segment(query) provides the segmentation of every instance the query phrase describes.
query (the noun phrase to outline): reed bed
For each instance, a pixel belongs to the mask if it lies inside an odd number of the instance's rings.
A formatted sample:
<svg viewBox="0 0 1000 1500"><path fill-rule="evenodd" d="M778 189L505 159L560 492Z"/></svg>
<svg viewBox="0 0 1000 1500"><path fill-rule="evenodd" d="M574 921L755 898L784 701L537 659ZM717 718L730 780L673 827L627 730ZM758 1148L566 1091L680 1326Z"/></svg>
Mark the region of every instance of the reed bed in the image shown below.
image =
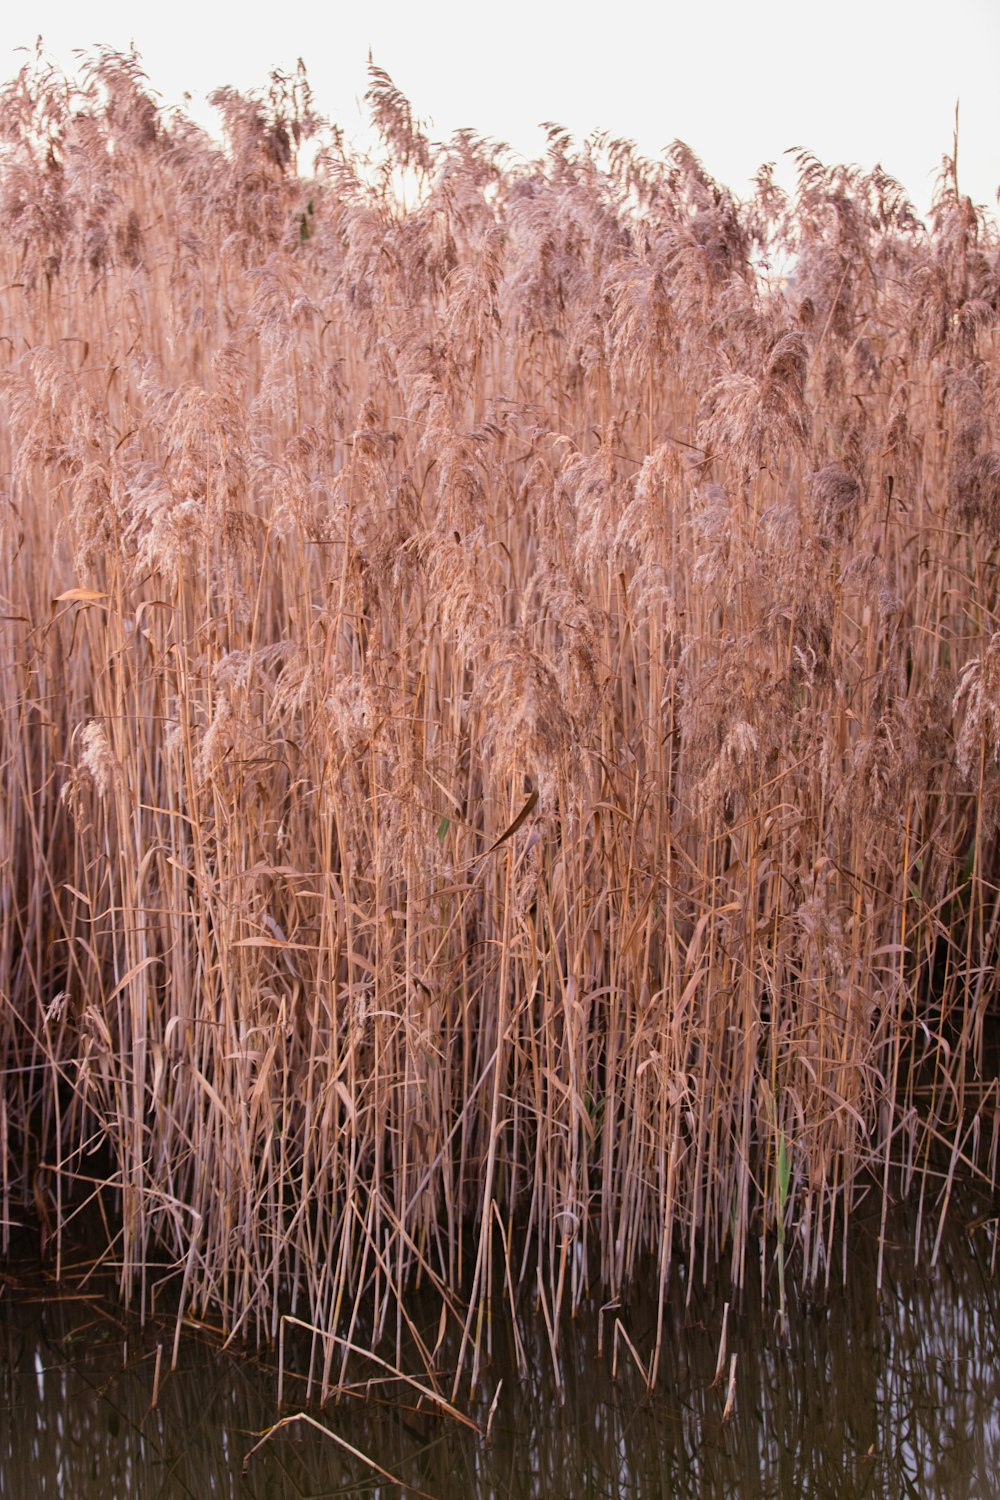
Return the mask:
<svg viewBox="0 0 1000 1500"><path fill-rule="evenodd" d="M679 142L655 162L608 136L577 145L553 125L544 157L528 164L468 132L435 144L386 75L373 68L369 100L383 146L364 157L314 117L305 76L275 77L259 99L219 91L226 148L155 104L135 57L98 52L75 83L33 61L0 96L0 1037L3 1236L32 1208L56 1257L71 1216L97 1204L124 1295L149 1308L164 1285L238 1339L276 1340L286 1313L319 1331L324 1394L357 1344L417 1348L432 1375L439 1346L474 1387L496 1319L536 1299L556 1346L561 1318L592 1292L614 1301L651 1262L664 1290L678 1260L699 1280L758 1256L815 1286L847 1266L849 1218L862 1193L918 1193L930 1252L957 1171L997 1181L998 1087L985 1044L1000 938L1000 636L996 576L1000 521L1000 249L995 222L962 196L953 152L925 226L890 177L798 157L798 192L786 197L765 168L741 202ZM442 1322L436 1345L407 1310L412 1287L437 1290ZM297 148L319 131L313 174L298 175ZM667 1308L664 1291L647 1374L655 1380Z"/></svg>

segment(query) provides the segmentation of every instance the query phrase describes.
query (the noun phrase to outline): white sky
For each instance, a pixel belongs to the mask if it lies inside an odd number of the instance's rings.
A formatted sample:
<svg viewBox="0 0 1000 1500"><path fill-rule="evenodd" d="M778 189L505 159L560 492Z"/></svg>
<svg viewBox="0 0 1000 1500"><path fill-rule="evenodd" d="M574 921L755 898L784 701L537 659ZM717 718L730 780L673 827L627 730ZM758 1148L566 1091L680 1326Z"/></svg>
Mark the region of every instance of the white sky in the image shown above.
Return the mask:
<svg viewBox="0 0 1000 1500"><path fill-rule="evenodd" d="M38 0L31 6L0 0L0 73L11 78L39 32L51 57L69 69L74 48L136 43L153 87L171 104L190 91L195 117L211 123L204 97L214 86L263 87L273 66L289 71L304 58L319 109L355 136L359 131L369 49L441 139L465 125L534 156L544 148L539 122L553 119L581 137L596 127L635 139L651 155L679 136L732 190L743 194L757 165L801 144L826 161L879 162L905 185L919 210L926 211L942 154L950 150L956 100L960 100L959 172L961 189L995 210L1000 176L1000 0L740 0L507 0L488 5L471 0L355 0L293 5L258 0L222 7L209 0L170 0L148 8L129 0Z"/></svg>

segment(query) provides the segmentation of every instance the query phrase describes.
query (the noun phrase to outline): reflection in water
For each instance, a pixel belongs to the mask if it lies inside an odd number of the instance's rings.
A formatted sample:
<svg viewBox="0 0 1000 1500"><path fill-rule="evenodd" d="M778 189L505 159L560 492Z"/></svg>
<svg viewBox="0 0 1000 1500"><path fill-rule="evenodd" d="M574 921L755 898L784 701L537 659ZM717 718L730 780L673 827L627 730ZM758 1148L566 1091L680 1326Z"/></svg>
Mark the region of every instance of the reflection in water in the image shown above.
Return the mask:
<svg viewBox="0 0 1000 1500"><path fill-rule="evenodd" d="M528 1339L529 1378L522 1383L503 1349L486 1375L482 1421L499 1379L504 1379L489 1445L406 1400L348 1401L317 1415L343 1438L413 1487L441 1500L721 1496L938 1497L974 1500L1000 1491L1000 1421L997 1414L999 1285L991 1277L989 1223L965 1233L960 1226L997 1208L970 1197L959 1207L936 1270L913 1269L912 1221L899 1215L880 1306L874 1292L874 1253L858 1229L848 1288L832 1290L824 1302L790 1305L788 1344L783 1348L756 1287L729 1318L727 1352L737 1354L735 1414L724 1424L725 1382L714 1385L725 1294L673 1288L670 1345L664 1352L657 1392L648 1398L635 1366L620 1345L618 1382L611 1381L611 1314L604 1314L604 1356L597 1355L597 1309L566 1332L560 1406L541 1320ZM275 1415L276 1371L247 1356L220 1355L193 1337L182 1347L179 1370L168 1376L169 1336L135 1329L95 1295L36 1302L11 1285L0 1296L0 1497L100 1497L104 1500L176 1500L180 1497L244 1497L249 1500L400 1493L342 1449L299 1426L273 1438L241 1473L242 1458ZM620 1315L637 1350L648 1351L656 1310L639 1300ZM157 1341L165 1342L158 1407L151 1411Z"/></svg>

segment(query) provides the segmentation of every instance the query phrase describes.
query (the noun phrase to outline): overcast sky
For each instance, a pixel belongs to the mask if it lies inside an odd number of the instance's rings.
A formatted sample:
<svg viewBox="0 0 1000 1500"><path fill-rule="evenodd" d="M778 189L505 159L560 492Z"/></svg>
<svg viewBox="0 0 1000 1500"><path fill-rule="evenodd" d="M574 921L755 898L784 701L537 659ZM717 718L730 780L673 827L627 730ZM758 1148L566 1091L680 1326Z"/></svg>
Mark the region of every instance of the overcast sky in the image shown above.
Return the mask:
<svg viewBox="0 0 1000 1500"><path fill-rule="evenodd" d="M40 0L31 5L0 2L0 68L11 77L40 32L54 60L71 68L74 50L105 42L124 49L134 40L153 86L171 105L190 92L193 112L206 124L212 118L203 98L216 85L263 86L272 67L290 70L303 57L319 107L352 135L359 133L369 48L441 139L465 125L533 156L544 147L539 122L554 120L581 137L597 127L634 139L651 155L677 137L686 141L714 175L741 194L761 161L779 160L788 147L806 146L825 161L879 162L902 181L921 211L926 211L941 157L951 146L956 101L960 101L960 187L995 211L1000 163L1000 0L780 0L754 5L751 0L603 0L507 0L487 6L468 0L379 0L374 6L333 0L307 6L249 0L241 6L178 0L144 8L130 0Z"/></svg>

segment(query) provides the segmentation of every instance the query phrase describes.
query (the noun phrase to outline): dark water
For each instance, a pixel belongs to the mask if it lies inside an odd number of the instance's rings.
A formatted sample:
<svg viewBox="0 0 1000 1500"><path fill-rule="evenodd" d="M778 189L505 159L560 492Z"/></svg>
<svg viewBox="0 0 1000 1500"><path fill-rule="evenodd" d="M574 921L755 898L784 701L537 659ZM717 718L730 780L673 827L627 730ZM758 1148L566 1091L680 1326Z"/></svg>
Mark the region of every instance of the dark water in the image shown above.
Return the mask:
<svg viewBox="0 0 1000 1500"><path fill-rule="evenodd" d="M649 1397L630 1354L620 1344L618 1378L612 1380L611 1314L604 1315L604 1356L597 1353L597 1313L566 1326L561 1341L562 1402L541 1320L528 1336L529 1375L523 1381L501 1351L485 1373L481 1421L502 1378L489 1445L389 1386L374 1385L372 1402L348 1399L313 1416L406 1485L403 1492L335 1442L297 1424L272 1437L241 1474L243 1459L276 1415L277 1371L267 1358L218 1353L210 1339L193 1331L181 1348L178 1370L169 1375L170 1330L141 1329L91 1289L55 1300L27 1271L9 1271L0 1291L0 1496L124 1500L235 1497L251 1500L424 1493L441 1500L620 1497L941 1497L982 1500L1000 1493L1000 1264L994 1267L997 1204L969 1193L958 1206L935 1269L914 1266L912 1216L894 1215L882 1299L875 1297L875 1230L855 1227L847 1284L805 1304L791 1296L786 1347L774 1324L774 1299L763 1314L758 1283L729 1315L726 1366L736 1354L734 1412L723 1421L727 1381L714 1386L725 1297L721 1287L687 1298L681 1278L674 1289L659 1386ZM648 1353L656 1310L639 1298L619 1315L642 1358ZM157 1344L163 1344L158 1406L151 1410Z"/></svg>

